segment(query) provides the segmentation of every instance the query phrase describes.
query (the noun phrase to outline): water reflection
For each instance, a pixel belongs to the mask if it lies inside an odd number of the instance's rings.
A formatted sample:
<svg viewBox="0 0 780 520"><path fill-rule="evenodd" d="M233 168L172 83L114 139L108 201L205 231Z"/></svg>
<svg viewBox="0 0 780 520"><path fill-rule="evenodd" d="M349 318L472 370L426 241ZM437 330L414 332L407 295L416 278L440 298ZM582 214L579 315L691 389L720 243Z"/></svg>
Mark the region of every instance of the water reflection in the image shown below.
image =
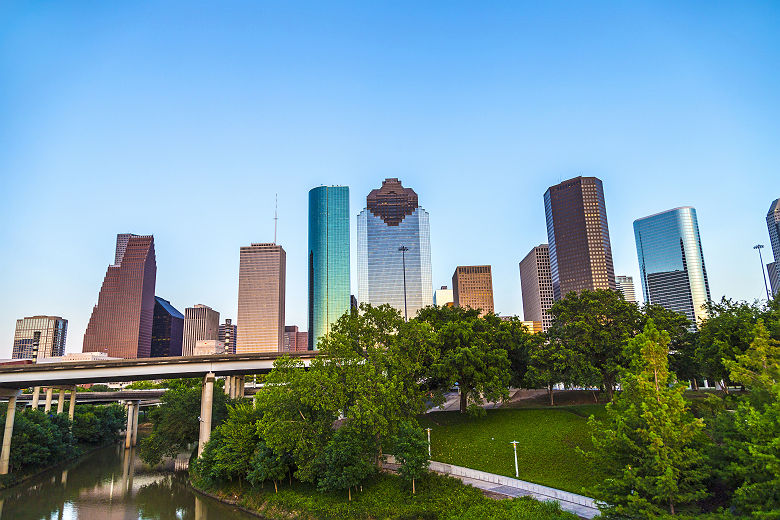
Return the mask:
<svg viewBox="0 0 780 520"><path fill-rule="evenodd" d="M122 445L99 450L64 468L47 472L14 488L0 492L0 520L190 520L248 520L255 517L195 494L188 485L186 474L151 470L138 459L135 449L125 450Z"/></svg>

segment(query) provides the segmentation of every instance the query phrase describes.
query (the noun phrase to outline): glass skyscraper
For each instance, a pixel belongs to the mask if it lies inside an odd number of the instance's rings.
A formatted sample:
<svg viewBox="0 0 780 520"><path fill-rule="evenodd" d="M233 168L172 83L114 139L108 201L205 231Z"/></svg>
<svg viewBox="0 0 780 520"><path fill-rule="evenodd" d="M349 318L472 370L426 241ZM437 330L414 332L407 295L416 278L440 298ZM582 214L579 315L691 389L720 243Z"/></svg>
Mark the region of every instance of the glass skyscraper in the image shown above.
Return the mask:
<svg viewBox="0 0 780 520"><path fill-rule="evenodd" d="M670 310L685 314L691 322L691 328L694 329L700 321L706 318L706 312L703 307L710 299L710 293L699 233L695 208L690 207L681 207L639 219L634 222L634 229L644 298L646 303L660 305Z"/></svg>
<svg viewBox="0 0 780 520"><path fill-rule="evenodd" d="M771 205L766 218L774 262L767 265L768 272L771 285L771 290L773 295L780 292L780 199L775 199Z"/></svg>
<svg viewBox="0 0 780 520"><path fill-rule="evenodd" d="M358 302L374 305L388 304L410 318L414 317L419 309L432 305L433 301L429 215L418 203L417 194L410 188L404 188L397 178L383 180L382 187L371 191L367 198L367 207L358 215Z"/></svg>
<svg viewBox="0 0 780 520"><path fill-rule="evenodd" d="M320 338L329 332L331 325L350 309L350 240L349 217L349 188L345 186L322 186L311 189L309 193L308 268L308 348L315 351Z"/></svg>
<svg viewBox="0 0 780 520"><path fill-rule="evenodd" d="M17 359L26 358L35 360L48 357L56 357L64 355L68 321L58 316L34 316L17 319L11 358Z"/></svg>

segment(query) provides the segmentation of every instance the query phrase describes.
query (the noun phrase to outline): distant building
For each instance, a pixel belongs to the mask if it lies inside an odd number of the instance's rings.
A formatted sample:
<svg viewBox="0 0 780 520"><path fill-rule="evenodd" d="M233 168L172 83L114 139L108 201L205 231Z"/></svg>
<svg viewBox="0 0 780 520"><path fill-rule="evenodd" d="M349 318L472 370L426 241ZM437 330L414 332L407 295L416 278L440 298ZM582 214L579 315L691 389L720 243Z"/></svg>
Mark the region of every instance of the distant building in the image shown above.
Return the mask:
<svg viewBox="0 0 780 520"><path fill-rule="evenodd" d="M205 305L197 304L195 306L186 308L185 312L182 349L182 355L187 356L195 355L195 348L198 341L207 340L213 340L218 341L220 317L220 313Z"/></svg>
<svg viewBox="0 0 780 520"><path fill-rule="evenodd" d="M357 298L353 295L350 295L350 309L353 310L358 310L359 308L358 302Z"/></svg>
<svg viewBox="0 0 780 520"><path fill-rule="evenodd" d="M192 354L196 356L225 354L226 352L224 343L218 340L211 339L207 340L197 340Z"/></svg>
<svg viewBox="0 0 780 520"><path fill-rule="evenodd" d="M449 287L445 285L440 287L440 289L434 292L434 305L442 307L447 306L454 307L454 299L453 290L448 288Z"/></svg>
<svg viewBox="0 0 780 520"><path fill-rule="evenodd" d="M530 333L536 333L543 332L542 323L541 321L536 321L520 320L520 323L525 326ZM509 321L518 316L498 316L503 321Z"/></svg>
<svg viewBox="0 0 780 520"><path fill-rule="evenodd" d="M16 320L16 325L12 353L12 359L31 359L39 361L44 358L64 356L68 322L69 321L58 316L33 316Z"/></svg>
<svg viewBox="0 0 780 520"><path fill-rule="evenodd" d="M633 279L631 276L627 276L617 275L615 278L617 290L623 295L625 301L635 303L637 302L635 292Z"/></svg>
<svg viewBox="0 0 780 520"><path fill-rule="evenodd" d="M547 244L542 244L533 248L519 264L521 284L524 319L533 322L541 322L544 331L548 330L552 323L552 318L547 312L554 303L553 287L550 270L549 249Z"/></svg>
<svg viewBox="0 0 780 520"><path fill-rule="evenodd" d="M99 362L109 360L122 359L120 358L110 357L102 352L84 352L80 353L69 353L63 356L43 358L38 361L40 363L55 363L78 362Z"/></svg>
<svg viewBox="0 0 780 520"><path fill-rule="evenodd" d="M98 298L98 303L93 309L83 340L83 352L104 352L113 357L124 358L141 358L150 357L153 320L155 303L156 261L153 236L142 236L130 234L118 234L116 244L115 263L108 267Z"/></svg>
<svg viewBox="0 0 780 520"><path fill-rule="evenodd" d="M231 319L226 319L224 323L219 326L218 340L224 343L226 353L235 354L236 352L236 348L235 344L237 333L237 327L233 324Z"/></svg>
<svg viewBox="0 0 780 520"><path fill-rule="evenodd" d="M350 310L350 255L349 188L345 186L322 186L309 190L308 279L309 284L308 303L308 319L309 343L315 351L319 339L330 331L330 327L344 314Z"/></svg>
<svg viewBox="0 0 780 520"><path fill-rule="evenodd" d="M706 316L704 305L711 299L695 208L689 207L681 207L656 214L634 221L634 229L645 303L659 305L670 310L685 314L691 323L692 331Z"/></svg>
<svg viewBox="0 0 780 520"><path fill-rule="evenodd" d="M184 323L184 316L166 300L156 296L155 303L151 347L151 357L158 357L181 356L182 352L183 331Z"/></svg>
<svg viewBox="0 0 780 520"><path fill-rule="evenodd" d="M429 215L418 203L418 195L410 188L405 188L397 178L390 178L383 181L381 188L373 190L368 194L366 207L358 216L357 241L358 301L376 306L388 304L410 319L416 315L419 309L432 305L433 301Z"/></svg>
<svg viewBox="0 0 780 520"><path fill-rule="evenodd" d="M452 279L454 306L481 310L481 315L489 314L494 312L494 306L492 282L492 274L490 265L480 265L476 266L457 266L453 274Z"/></svg>
<svg viewBox="0 0 780 520"><path fill-rule="evenodd" d="M240 263L236 350L237 354L265 352L279 352L283 350L285 309L286 265L286 252L280 245L269 243L257 243L240 249Z"/></svg>
<svg viewBox="0 0 780 520"><path fill-rule="evenodd" d="M294 326L285 326L284 343L284 352L303 352L308 351L308 342L309 334L306 332L301 332L298 327L293 325Z"/></svg>
<svg viewBox="0 0 780 520"><path fill-rule="evenodd" d="M770 263L767 267L771 285L771 290L773 295L780 292L780 275L778 267L780 260L780 199L775 199L771 205L766 218L774 262Z"/></svg>
<svg viewBox="0 0 780 520"><path fill-rule="evenodd" d="M549 188L544 195L552 283L555 301L563 298L570 292L580 292L584 290L616 289L613 262L602 181L595 177L583 177L579 176Z"/></svg>

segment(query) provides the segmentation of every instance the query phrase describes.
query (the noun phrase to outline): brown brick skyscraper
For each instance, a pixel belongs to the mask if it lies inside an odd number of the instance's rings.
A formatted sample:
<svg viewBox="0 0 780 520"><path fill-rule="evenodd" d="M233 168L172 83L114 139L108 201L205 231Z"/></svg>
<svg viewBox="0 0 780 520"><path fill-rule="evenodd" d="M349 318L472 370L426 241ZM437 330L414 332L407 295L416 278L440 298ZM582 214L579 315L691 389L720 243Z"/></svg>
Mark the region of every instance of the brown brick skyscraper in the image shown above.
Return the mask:
<svg viewBox="0 0 780 520"><path fill-rule="evenodd" d="M548 189L544 195L552 283L555 300L559 300L571 291L580 292L584 290L607 289L616 289L613 263L602 181L597 178L580 176L563 182Z"/></svg>
<svg viewBox="0 0 780 520"><path fill-rule="evenodd" d="M490 265L482 265L478 266L459 266L456 268L452 278L454 305L457 307L465 307L482 310L481 315L494 312L494 305L492 283L492 274Z"/></svg>
<svg viewBox="0 0 780 520"><path fill-rule="evenodd" d="M143 236L128 234L119 234L117 238L115 264L108 267L99 295L84 336L82 352L106 352L110 357L133 358L150 357L153 318L155 303L156 262L153 236Z"/></svg>

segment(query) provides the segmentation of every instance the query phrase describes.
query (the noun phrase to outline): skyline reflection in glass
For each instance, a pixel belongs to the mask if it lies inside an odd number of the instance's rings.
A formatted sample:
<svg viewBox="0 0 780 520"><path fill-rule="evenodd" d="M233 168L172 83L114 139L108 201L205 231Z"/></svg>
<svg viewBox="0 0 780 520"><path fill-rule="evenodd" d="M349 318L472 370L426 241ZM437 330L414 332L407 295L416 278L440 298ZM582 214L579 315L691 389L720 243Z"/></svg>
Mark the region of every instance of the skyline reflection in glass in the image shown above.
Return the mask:
<svg viewBox="0 0 780 520"><path fill-rule="evenodd" d="M660 305L667 309L685 314L691 322L693 330L706 316L704 306L711 298L701 244L696 213L694 207L680 207L636 220L634 224L634 228L641 280L645 303Z"/></svg>

